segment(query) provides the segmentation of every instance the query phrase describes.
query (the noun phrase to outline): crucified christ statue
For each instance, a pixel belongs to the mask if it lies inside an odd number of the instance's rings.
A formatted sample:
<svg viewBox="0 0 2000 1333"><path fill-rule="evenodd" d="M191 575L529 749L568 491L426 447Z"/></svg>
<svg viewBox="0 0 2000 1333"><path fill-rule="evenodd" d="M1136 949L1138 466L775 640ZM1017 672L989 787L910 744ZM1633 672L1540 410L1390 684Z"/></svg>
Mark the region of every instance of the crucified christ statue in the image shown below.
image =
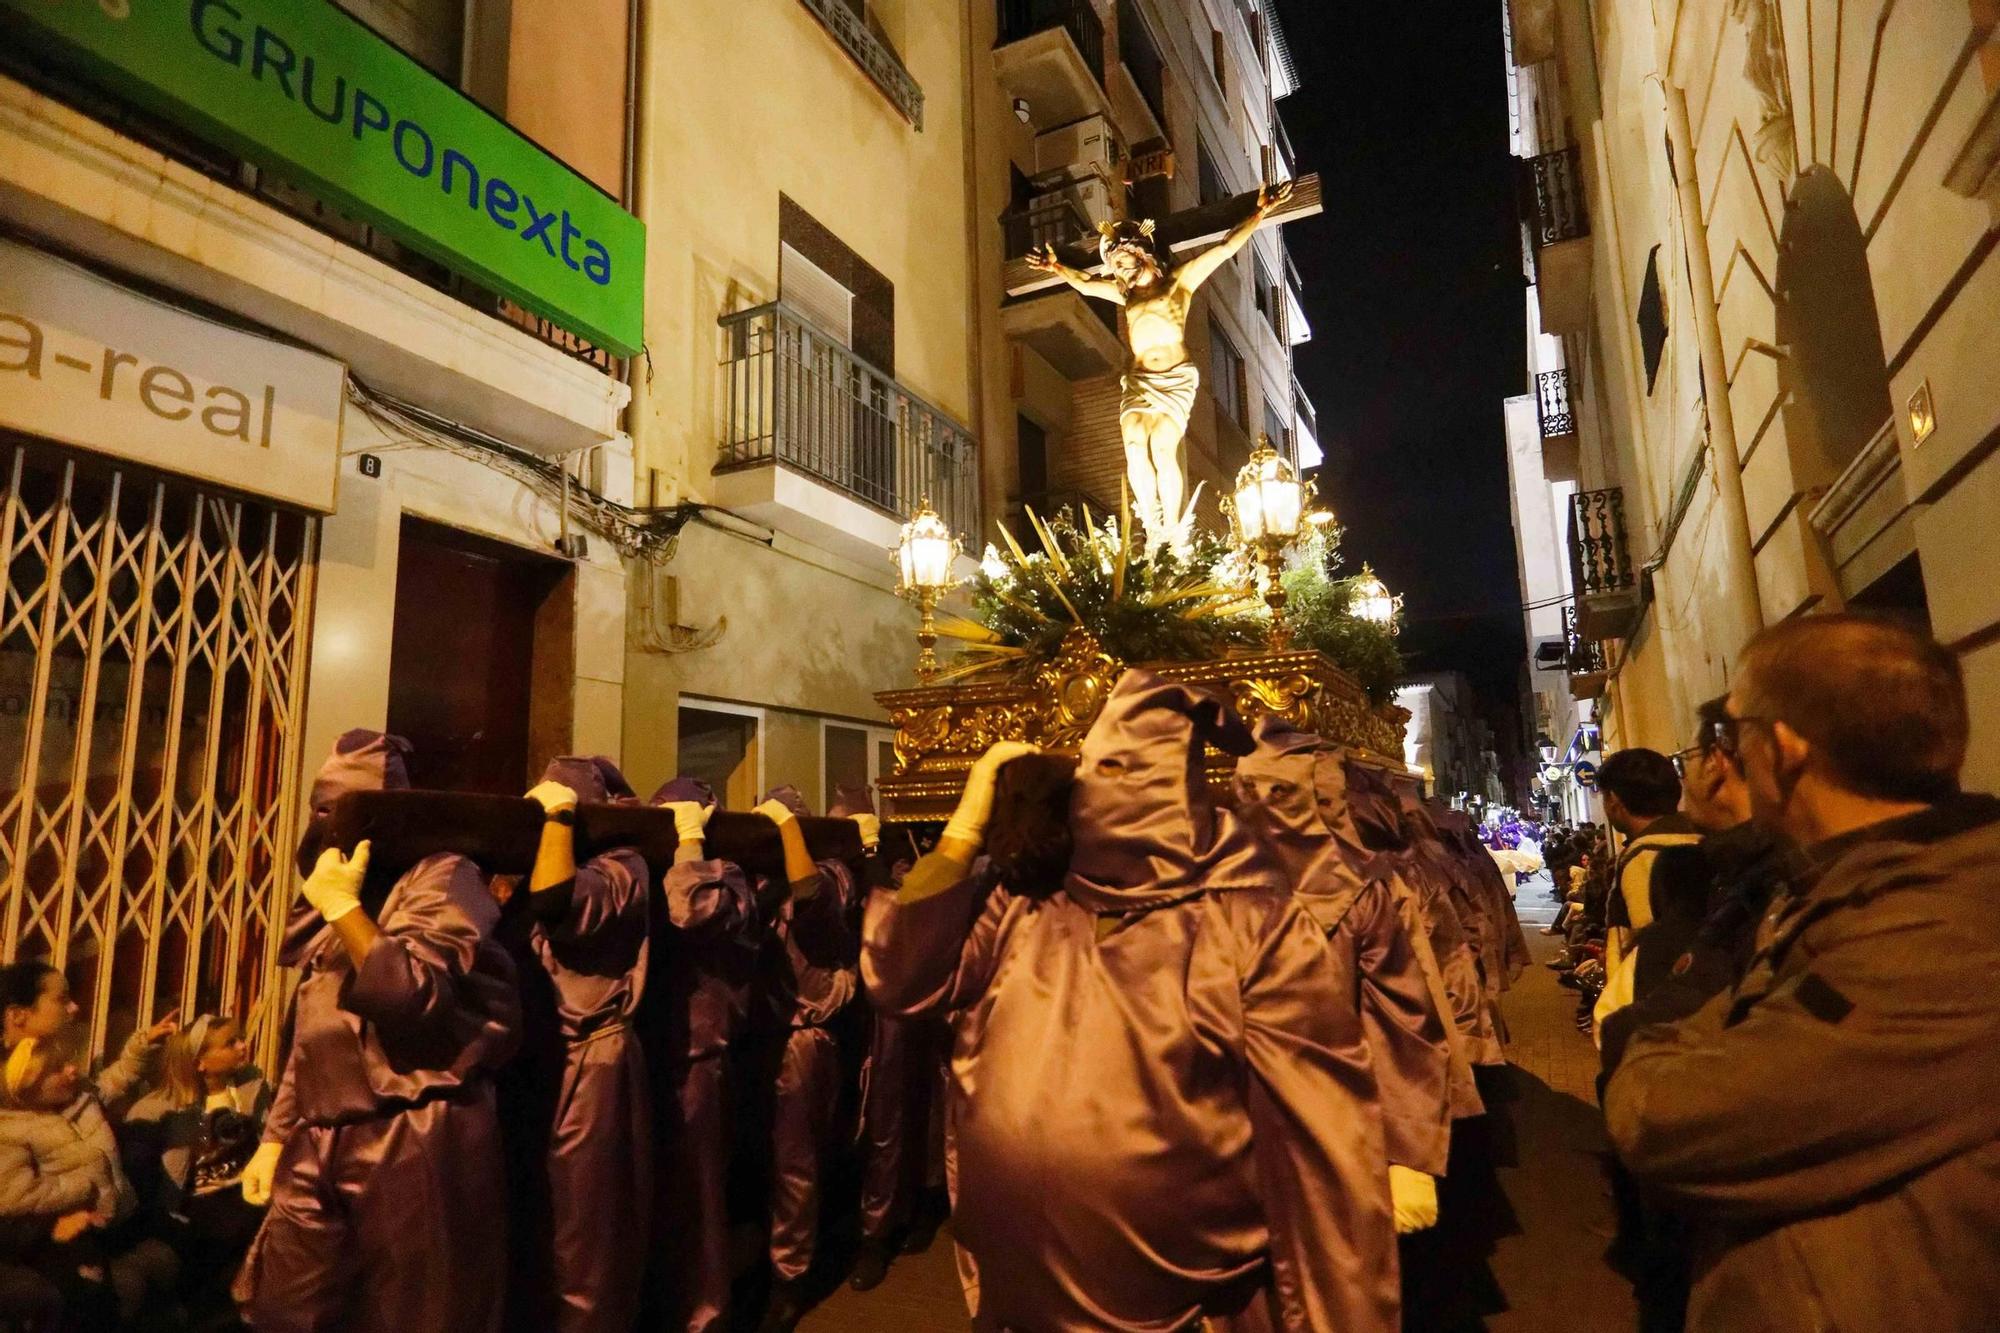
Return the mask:
<svg viewBox="0 0 2000 1333"><path fill-rule="evenodd" d="M1186 344L1186 327L1194 291L1246 244L1268 214L1292 197L1291 181L1261 186L1253 211L1216 244L1170 269L1155 248L1152 221L1101 223L1099 252L1112 277L1103 279L1061 263L1053 246L1040 247L1026 258L1031 268L1053 274L1084 295L1124 306L1122 329L1132 359L1121 381L1120 425L1133 503L1147 531L1149 550L1169 541L1178 548L1186 543L1190 518L1181 448L1200 383Z"/></svg>

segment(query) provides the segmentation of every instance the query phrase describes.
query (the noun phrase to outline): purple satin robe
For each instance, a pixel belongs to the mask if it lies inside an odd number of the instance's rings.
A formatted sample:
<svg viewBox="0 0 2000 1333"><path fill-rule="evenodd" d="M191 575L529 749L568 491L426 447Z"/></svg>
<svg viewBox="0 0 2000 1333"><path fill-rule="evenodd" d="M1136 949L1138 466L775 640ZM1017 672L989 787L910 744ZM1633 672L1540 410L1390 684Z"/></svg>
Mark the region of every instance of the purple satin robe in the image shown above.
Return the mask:
<svg viewBox="0 0 2000 1333"><path fill-rule="evenodd" d="M653 1190L653 1132L651 1094L644 1050L631 1022L644 994L649 948L649 872L635 852L618 849L577 868L567 913L559 922L537 922L530 938L534 954L553 984L565 1061L549 1143L548 1166L558 1329L566 1333L625 1333L636 1317L647 1250Z"/></svg>
<svg viewBox="0 0 2000 1333"><path fill-rule="evenodd" d="M690 846L663 879L660 895L670 927L656 938L641 1016L655 1063L657 1137L662 1154L654 1212L659 1221L652 1257L662 1327L680 1333L717 1333L728 1326L731 1271L728 1240L727 1189L731 1137L726 1054L746 1028L759 972L761 926L752 886L735 863L704 858Z"/></svg>
<svg viewBox="0 0 2000 1333"><path fill-rule="evenodd" d="M1369 1048L1379 1089L1389 1162L1436 1176L1444 1173L1449 1153L1450 1123L1448 1020L1434 1002L1418 954L1406 932L1394 891L1384 878L1361 874L1349 863L1326 821L1344 801L1344 784L1328 782L1322 796L1319 769L1340 775L1342 757L1316 737L1268 715L1256 726L1257 750L1239 761L1234 781L1240 809L1287 871L1297 899L1327 933L1336 981L1353 999Z"/></svg>
<svg viewBox="0 0 2000 1333"><path fill-rule="evenodd" d="M501 1317L506 1221L499 1138L490 1075L511 1056L518 1034L519 1004L513 963L494 936L500 913L478 868L461 856L437 856L418 864L395 885L375 915L380 934L359 969L317 912L302 901L293 912L281 961L306 967L296 998L294 1043L263 1136L284 1145L270 1207L245 1266L246 1318L258 1331L409 1327L460 1333L495 1331Z"/></svg>
<svg viewBox="0 0 2000 1333"><path fill-rule="evenodd" d="M783 1026L773 1091L769 1256L775 1275L790 1282L804 1276L817 1250L822 1172L840 1089L841 1063L838 1043L825 1028L859 993L858 948L853 919L858 879L845 863L832 860L817 862L817 875L805 884L797 884L774 915L766 945L765 996L769 1021Z"/></svg>
<svg viewBox="0 0 2000 1333"><path fill-rule="evenodd" d="M915 903L879 894L869 906L864 967L877 1002L906 1015L948 1013L954 1028L952 1107L956 1185L954 1233L977 1263L981 1326L1068 1331L1176 1329L1202 1313L1222 1313L1274 1279L1287 1330L1384 1330L1396 1327L1397 1286L1381 1124L1365 1043L1350 1000L1336 990L1321 929L1280 888L1205 894L1132 916L1101 916L1062 894L1032 900L970 879Z"/></svg>
<svg viewBox="0 0 2000 1333"><path fill-rule="evenodd" d="M1249 748L1242 725L1216 701L1137 669L1120 679L1083 744L1069 813L1074 849L1066 881L1030 897L934 854L918 864L895 895L875 895L867 909L863 968L871 995L889 1013L948 1015L953 1028L954 1233L977 1264L978 1327L1055 1333L1183 1329L1204 1318L1211 1326L1371 1333L1397 1326L1398 1282L1381 1121L1367 1048L1353 1004L1335 985L1323 930L1293 901L1282 872L1229 812L1208 801L1201 761L1205 742Z"/></svg>
<svg viewBox="0 0 2000 1333"><path fill-rule="evenodd" d="M942 1160L935 1161L933 1126L943 1119L933 1113L940 1092L948 1035L935 1020L907 1020L879 1013L871 1014L869 1053L864 1067L861 1124L864 1159L861 1194L862 1235L872 1240L884 1240L911 1222L917 1200L925 1188L941 1183Z"/></svg>

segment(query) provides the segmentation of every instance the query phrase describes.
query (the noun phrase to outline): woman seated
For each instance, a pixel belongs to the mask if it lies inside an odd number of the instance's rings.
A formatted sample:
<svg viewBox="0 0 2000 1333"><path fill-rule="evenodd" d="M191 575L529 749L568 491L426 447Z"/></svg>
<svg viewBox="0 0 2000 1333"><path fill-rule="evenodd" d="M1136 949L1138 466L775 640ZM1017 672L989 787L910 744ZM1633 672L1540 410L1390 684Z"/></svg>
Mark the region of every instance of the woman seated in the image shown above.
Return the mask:
<svg viewBox="0 0 2000 1333"><path fill-rule="evenodd" d="M233 1017L204 1015L166 1041L158 1084L132 1105L121 1128L124 1163L151 1226L172 1244L183 1264L183 1293L195 1313L232 1311L228 1285L261 1221L262 1211L245 1201L238 1186L243 1169L259 1143L273 1089L252 1064L240 1024Z"/></svg>
<svg viewBox="0 0 2000 1333"><path fill-rule="evenodd" d="M60 1291L68 1328L106 1329L168 1305L177 1266L172 1252L137 1217L139 1199L121 1164L119 1144L102 1104L117 1099L143 1076L174 1020L170 1019L133 1037L119 1060L101 1074L94 1089L83 1080L74 1039L67 1033L47 1038L23 1037L9 1053L0 1082L0 1217L11 1220L17 1232L18 1258Z"/></svg>

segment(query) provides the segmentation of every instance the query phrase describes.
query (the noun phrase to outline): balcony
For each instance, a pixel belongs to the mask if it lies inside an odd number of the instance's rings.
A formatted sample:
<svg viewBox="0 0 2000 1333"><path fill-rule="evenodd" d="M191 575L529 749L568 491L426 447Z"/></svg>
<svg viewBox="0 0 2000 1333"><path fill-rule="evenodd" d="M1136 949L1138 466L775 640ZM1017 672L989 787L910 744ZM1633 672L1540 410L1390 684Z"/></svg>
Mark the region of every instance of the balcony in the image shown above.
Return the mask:
<svg viewBox="0 0 2000 1333"><path fill-rule="evenodd" d="M1568 532L1573 589L1576 595L1576 630L1589 640L1621 639L1629 630L1641 604L1641 589L1629 553L1621 487L1578 492L1572 496Z"/></svg>
<svg viewBox="0 0 2000 1333"><path fill-rule="evenodd" d="M917 130L923 129L924 93L891 45L865 12L844 0L801 0L805 6L900 114Z"/></svg>
<svg viewBox="0 0 2000 1333"><path fill-rule="evenodd" d="M997 77L1008 95L1026 100L1031 123L1042 131L1107 111L1103 85L1105 65L1103 24L1089 0L999 0L999 35L993 53Z"/></svg>
<svg viewBox="0 0 2000 1333"><path fill-rule="evenodd" d="M1535 254L1535 276L1543 332L1553 334L1584 333L1590 314L1591 260L1590 231L1579 150L1574 146L1528 159L1523 168L1524 216L1532 232Z"/></svg>
<svg viewBox="0 0 2000 1333"><path fill-rule="evenodd" d="M1169 131L1165 103L1166 66L1158 47L1134 0L1119 0L1117 15L1119 60L1112 77L1121 86L1118 98L1120 126L1128 142L1138 146L1155 139L1164 139Z"/></svg>
<svg viewBox="0 0 2000 1333"><path fill-rule="evenodd" d="M1293 384L1294 433L1296 464L1301 471L1317 467L1325 460L1320 441L1315 407L1295 378Z"/></svg>
<svg viewBox="0 0 2000 1333"><path fill-rule="evenodd" d="M1570 399L1569 380L1566 369L1540 373L1536 377L1537 401L1541 435L1544 479L1553 482L1570 482L1579 480L1580 455L1578 431Z"/></svg>
<svg viewBox="0 0 2000 1333"><path fill-rule="evenodd" d="M1124 349L1117 335L1117 308L1109 303L1087 299L1066 285L1061 285L1007 301L1001 308L1002 329L1008 337L1033 349L1059 373L1072 380L1087 379L1111 372L1123 365ZM1094 227L1074 201L1051 193L1027 208L1007 215L1002 219L1008 260L1016 260L1039 245L1053 245L1060 250L1094 234Z"/></svg>
<svg viewBox="0 0 2000 1333"><path fill-rule="evenodd" d="M1594 699L1602 696L1608 683L1609 675L1607 657L1602 643L1584 636L1579 630L1577 607L1572 603L1562 607L1566 651L1565 662L1569 678L1572 697L1577 700Z"/></svg>
<svg viewBox="0 0 2000 1333"><path fill-rule="evenodd" d="M722 316L725 391L722 437L716 468L716 503L826 550L873 564L894 544L899 522L927 499L956 532L978 531L977 453L970 432L778 301Z"/></svg>

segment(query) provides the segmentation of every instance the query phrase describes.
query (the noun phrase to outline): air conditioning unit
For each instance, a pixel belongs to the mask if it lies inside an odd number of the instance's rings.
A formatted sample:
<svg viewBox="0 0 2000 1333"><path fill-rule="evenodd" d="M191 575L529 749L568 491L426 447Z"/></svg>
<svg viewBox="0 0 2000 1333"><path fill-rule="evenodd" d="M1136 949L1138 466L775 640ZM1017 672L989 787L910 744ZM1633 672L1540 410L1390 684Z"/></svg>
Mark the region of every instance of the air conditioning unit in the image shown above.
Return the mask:
<svg viewBox="0 0 2000 1333"><path fill-rule="evenodd" d="M1032 197L1031 210L1035 215L1054 218L1066 216L1065 203L1081 216L1086 225L1094 228L1099 223L1111 221L1117 216L1112 184L1104 178L1093 173L1066 175L1058 173L1047 177L1037 177L1033 183L1036 192Z"/></svg>
<svg viewBox="0 0 2000 1333"><path fill-rule="evenodd" d="M1123 160L1123 151L1107 118L1098 114L1040 134L1036 139L1035 169L1038 174L1067 170L1077 172L1090 171L1108 177L1117 175L1116 169Z"/></svg>

